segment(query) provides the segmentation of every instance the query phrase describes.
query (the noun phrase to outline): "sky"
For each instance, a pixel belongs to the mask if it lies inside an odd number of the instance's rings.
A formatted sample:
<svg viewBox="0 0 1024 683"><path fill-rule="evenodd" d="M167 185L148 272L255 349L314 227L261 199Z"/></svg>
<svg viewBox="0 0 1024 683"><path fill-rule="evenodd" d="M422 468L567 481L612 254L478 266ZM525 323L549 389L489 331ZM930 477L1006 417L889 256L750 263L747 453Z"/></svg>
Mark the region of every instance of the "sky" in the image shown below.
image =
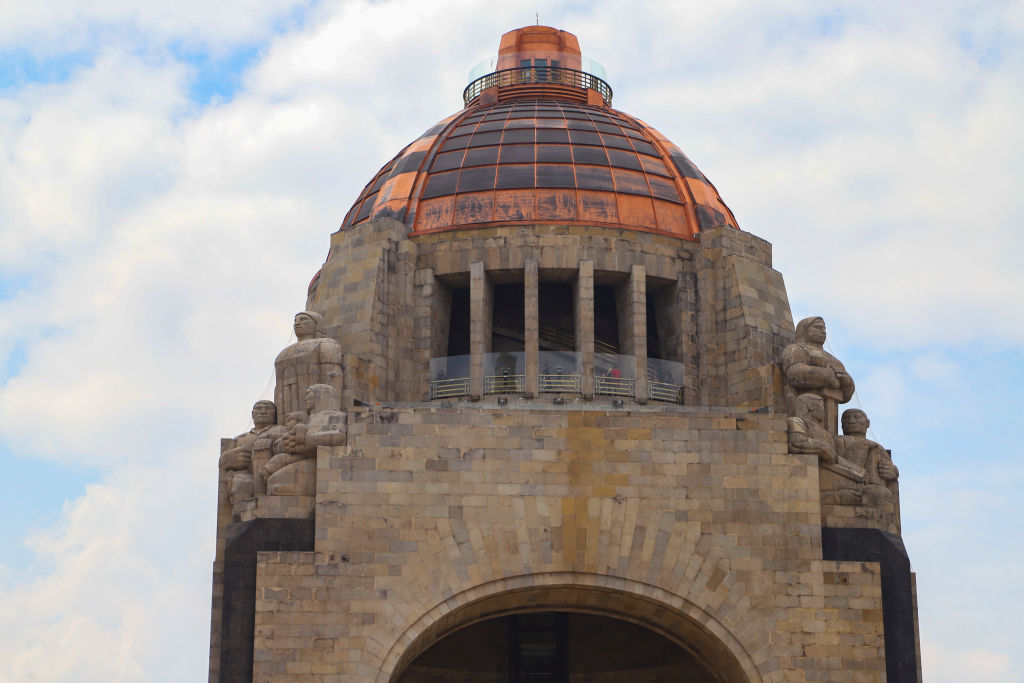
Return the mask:
<svg viewBox="0 0 1024 683"><path fill-rule="evenodd" d="M832 2L826 0L613 2L220 0L7 0L0 4L0 469L0 681L195 681L206 679L219 439L246 430L251 404L268 391L275 354L289 342L291 322L345 212L378 168L435 122L459 110L469 68L495 53L501 33L537 21L576 33L585 54L605 66L617 108L642 118L680 146L716 186L744 229L773 242L774 265L785 277L794 317L825 316L831 348L858 383L856 399L900 470L903 535L917 579L924 676L930 682L1024 682L1022 446L1016 431L1024 373L1024 191L1024 1Z"/></svg>

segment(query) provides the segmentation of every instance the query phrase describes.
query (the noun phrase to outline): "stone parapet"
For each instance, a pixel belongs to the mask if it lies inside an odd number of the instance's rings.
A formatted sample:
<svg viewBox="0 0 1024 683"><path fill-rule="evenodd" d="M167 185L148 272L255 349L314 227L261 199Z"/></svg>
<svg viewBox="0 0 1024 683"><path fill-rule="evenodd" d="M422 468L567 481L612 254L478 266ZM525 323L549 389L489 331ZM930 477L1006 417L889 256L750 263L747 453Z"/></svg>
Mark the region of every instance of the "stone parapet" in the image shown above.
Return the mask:
<svg viewBox="0 0 1024 683"><path fill-rule="evenodd" d="M476 609L499 612L503 597L518 591L556 592L600 612L617 613L615 595L646 594L652 608L644 623L705 639L724 671L763 681L879 681L878 570L855 563L822 563L817 467L811 457L788 454L784 416L663 408L566 410L536 406L501 409L413 406L353 410L349 419L349 446L319 449L315 555L260 554L256 634L275 633L273 646L256 647L255 680L386 680L415 653L465 622ZM847 648L858 657L846 660L835 647ZM825 678L806 678L810 672L829 672Z"/></svg>

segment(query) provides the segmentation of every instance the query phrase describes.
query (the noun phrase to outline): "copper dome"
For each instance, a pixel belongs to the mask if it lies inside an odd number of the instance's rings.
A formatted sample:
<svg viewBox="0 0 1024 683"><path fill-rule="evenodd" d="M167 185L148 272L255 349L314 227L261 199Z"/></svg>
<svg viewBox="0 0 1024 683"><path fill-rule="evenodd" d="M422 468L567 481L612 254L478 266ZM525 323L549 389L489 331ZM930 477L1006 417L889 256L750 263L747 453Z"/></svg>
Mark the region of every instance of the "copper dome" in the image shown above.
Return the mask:
<svg viewBox="0 0 1024 683"><path fill-rule="evenodd" d="M528 27L504 35L498 63L521 65L492 73L471 83L466 92L467 108L433 126L384 166L364 189L344 219L342 230L376 217L389 216L404 222L413 234L493 225L526 224L593 225L667 233L692 240L700 230L721 225L738 226L713 185L675 145L638 119L610 107L611 90L601 79L561 64L579 65L578 45L571 34L546 27ZM556 47L537 52L538 40L561 41L562 61Z"/></svg>

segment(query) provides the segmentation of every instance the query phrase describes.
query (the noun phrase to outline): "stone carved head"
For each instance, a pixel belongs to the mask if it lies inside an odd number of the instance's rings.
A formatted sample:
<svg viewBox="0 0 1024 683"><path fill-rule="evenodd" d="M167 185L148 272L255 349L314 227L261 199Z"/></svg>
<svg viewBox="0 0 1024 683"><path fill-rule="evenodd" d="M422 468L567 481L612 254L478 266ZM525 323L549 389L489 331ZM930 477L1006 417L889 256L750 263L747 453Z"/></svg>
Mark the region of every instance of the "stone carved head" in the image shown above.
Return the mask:
<svg viewBox="0 0 1024 683"><path fill-rule="evenodd" d="M795 333L795 341L798 343L809 343L820 347L826 341L826 327L823 319L819 316L813 316L802 320L798 323Z"/></svg>
<svg viewBox="0 0 1024 683"><path fill-rule="evenodd" d="M305 405L308 413L311 415L315 412L328 411L336 411L340 410L340 398L336 390L332 386L324 384L314 384L307 388L305 396Z"/></svg>
<svg viewBox="0 0 1024 683"><path fill-rule="evenodd" d="M252 412L252 417L255 428L262 428L274 424L276 421L277 410L274 402L267 400L260 400L253 405Z"/></svg>
<svg viewBox="0 0 1024 683"><path fill-rule="evenodd" d="M865 412L859 409L854 408L845 410L842 415L841 420L842 430L844 435L865 435L870 425L870 422Z"/></svg>
<svg viewBox="0 0 1024 683"><path fill-rule="evenodd" d="M297 337L300 341L308 339L325 337L326 331L325 322L323 316L318 313L311 311L304 311L296 314L294 319L293 328Z"/></svg>
<svg viewBox="0 0 1024 683"><path fill-rule="evenodd" d="M796 409L797 417L805 418L809 418L819 423L823 424L825 419L825 409L824 400L820 395L806 393L798 396L796 402Z"/></svg>

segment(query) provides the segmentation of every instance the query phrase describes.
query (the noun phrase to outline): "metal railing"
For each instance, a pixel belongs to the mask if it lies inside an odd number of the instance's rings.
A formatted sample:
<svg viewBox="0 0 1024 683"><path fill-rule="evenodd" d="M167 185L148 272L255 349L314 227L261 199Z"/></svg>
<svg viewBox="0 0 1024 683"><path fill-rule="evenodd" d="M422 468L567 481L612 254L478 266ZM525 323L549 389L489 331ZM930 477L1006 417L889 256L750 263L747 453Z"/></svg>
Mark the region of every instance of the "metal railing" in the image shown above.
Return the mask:
<svg viewBox="0 0 1024 683"><path fill-rule="evenodd" d="M602 395L631 397L635 397L635 380L631 378L602 376L595 377L595 394Z"/></svg>
<svg viewBox="0 0 1024 683"><path fill-rule="evenodd" d="M650 400L653 400L683 404L683 390L682 386L674 384L659 382L648 382L648 396Z"/></svg>
<svg viewBox="0 0 1024 683"><path fill-rule="evenodd" d="M551 374L542 374L538 376L539 384L539 391L542 393L581 393L581 375Z"/></svg>
<svg viewBox="0 0 1024 683"><path fill-rule="evenodd" d="M515 68L492 72L474 80L465 88L463 96L466 107L484 91L496 87L535 84L546 85L550 84L567 86L583 90L592 89L600 93L606 105L610 106L612 101L612 88L603 80L586 72L560 67L544 67L533 66Z"/></svg>
<svg viewBox="0 0 1024 683"><path fill-rule="evenodd" d="M434 380L430 380L429 391L431 400L456 397L470 395L470 378L466 377L461 378L450 378Z"/></svg>
<svg viewBox="0 0 1024 683"><path fill-rule="evenodd" d="M525 375L520 375L502 374L504 375L486 376L483 379L483 390L485 394L525 393Z"/></svg>

